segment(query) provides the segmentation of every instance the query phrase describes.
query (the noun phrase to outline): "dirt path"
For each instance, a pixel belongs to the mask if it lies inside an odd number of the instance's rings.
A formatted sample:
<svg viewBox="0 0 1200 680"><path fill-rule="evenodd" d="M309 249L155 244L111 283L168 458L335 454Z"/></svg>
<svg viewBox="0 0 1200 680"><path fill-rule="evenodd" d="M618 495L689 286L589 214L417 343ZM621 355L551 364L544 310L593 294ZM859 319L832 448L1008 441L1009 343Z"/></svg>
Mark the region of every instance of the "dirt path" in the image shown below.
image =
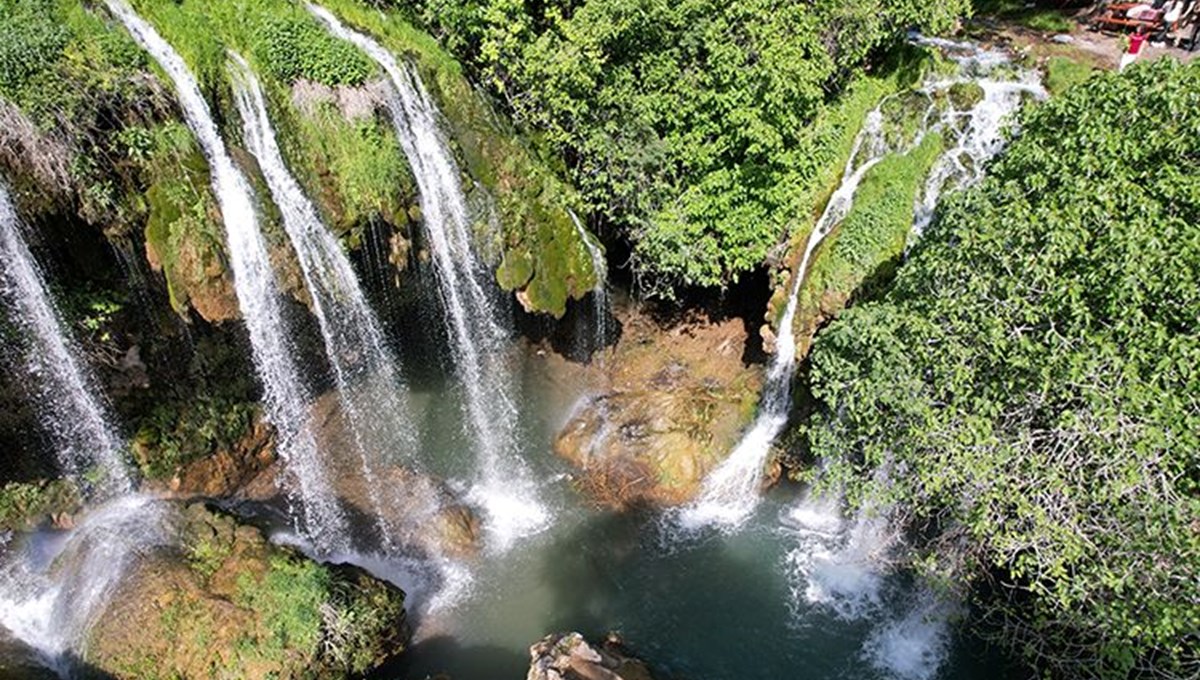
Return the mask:
<svg viewBox="0 0 1200 680"><path fill-rule="evenodd" d="M1082 12L1074 19L1071 32L1065 33L1053 33L1034 30L1009 21L999 20L989 17L977 17L965 28L975 39L1003 44L1016 53L1025 54L1038 60L1054 56L1063 56L1101 68L1115 69L1125 48L1125 39L1121 35L1089 31L1086 24L1087 12ZM1193 52L1160 43L1148 43L1143 47L1140 59L1149 60L1170 57L1186 63L1200 56L1200 50Z"/></svg>

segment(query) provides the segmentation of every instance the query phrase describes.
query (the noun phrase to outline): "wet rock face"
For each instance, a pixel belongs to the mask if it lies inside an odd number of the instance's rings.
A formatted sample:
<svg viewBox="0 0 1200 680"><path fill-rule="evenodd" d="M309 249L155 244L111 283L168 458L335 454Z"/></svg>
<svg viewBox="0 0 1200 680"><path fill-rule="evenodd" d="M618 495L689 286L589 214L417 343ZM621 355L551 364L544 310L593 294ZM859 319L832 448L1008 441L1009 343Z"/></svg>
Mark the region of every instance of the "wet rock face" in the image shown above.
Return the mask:
<svg viewBox="0 0 1200 680"><path fill-rule="evenodd" d="M555 441L555 452L582 468L580 485L604 505L622 506L634 503L677 504L694 497L706 473L726 457L753 413L761 385L761 369L741 362L747 335L740 319L715 322L699 316L665 330L646 317L633 316L623 321L625 330L617 347L603 360L605 369L598 393L582 405L560 432Z"/></svg>
<svg viewBox="0 0 1200 680"><path fill-rule="evenodd" d="M211 456L187 464L170 483L170 491L183 497L200 496L219 498L231 496L261 473L276 460L275 432L260 415L256 415L253 424L244 437L229 448L220 450Z"/></svg>
<svg viewBox="0 0 1200 680"><path fill-rule="evenodd" d="M593 647L578 633L561 633L548 636L530 647L531 665L526 680L653 680L650 672L642 662L625 655L616 639L606 641L603 646Z"/></svg>
<svg viewBox="0 0 1200 680"><path fill-rule="evenodd" d="M440 481L391 460L391 454L380 447L370 447L366 453L372 468L370 475L365 474L353 432L336 392L327 392L312 404L312 421L319 450L331 454L325 457L325 471L346 515L356 521L354 536L363 550L375 550L384 542L378 531L387 531L387 541L395 548L410 554L459 558L469 557L478 553L481 533L477 516ZM234 498L282 506L292 481L281 463L272 458L250 482L240 484L232 494Z"/></svg>
<svg viewBox="0 0 1200 680"><path fill-rule="evenodd" d="M145 549L116 587L109 604L89 631L82 661L89 667L115 678L180 677L296 678L301 677L343 677L365 673L403 652L409 633L405 618L403 592L352 567L318 565L285 548L271 545L256 528L238 525L232 518L214 513L199 503L175 508L171 521L170 540L164 545Z"/></svg>
<svg viewBox="0 0 1200 680"><path fill-rule="evenodd" d="M35 650L12 635L4 628L0 626L0 680L57 680L57 674L46 668L38 654Z"/></svg>

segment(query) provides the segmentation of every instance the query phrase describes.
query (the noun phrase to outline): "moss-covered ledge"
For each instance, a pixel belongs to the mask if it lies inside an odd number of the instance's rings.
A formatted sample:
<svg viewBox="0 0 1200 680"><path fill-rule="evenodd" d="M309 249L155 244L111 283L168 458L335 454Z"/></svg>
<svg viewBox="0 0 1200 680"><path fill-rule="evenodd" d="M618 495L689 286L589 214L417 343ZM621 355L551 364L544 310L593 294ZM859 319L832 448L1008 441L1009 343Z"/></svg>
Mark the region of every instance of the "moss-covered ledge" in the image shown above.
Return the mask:
<svg viewBox="0 0 1200 680"><path fill-rule="evenodd" d="M321 3L348 23L371 34L394 53L412 59L445 118L446 125L467 173L494 199L501 228L493 231L487 215L482 215L475 233L496 269L497 280L505 290L514 291L527 310L562 316L568 299L581 299L598 281L584 242L568 209L579 201L573 189L563 182L523 144L519 136L464 75L461 65L435 42L433 37L411 26L398 12L375 9L355 0L327 0Z"/></svg>

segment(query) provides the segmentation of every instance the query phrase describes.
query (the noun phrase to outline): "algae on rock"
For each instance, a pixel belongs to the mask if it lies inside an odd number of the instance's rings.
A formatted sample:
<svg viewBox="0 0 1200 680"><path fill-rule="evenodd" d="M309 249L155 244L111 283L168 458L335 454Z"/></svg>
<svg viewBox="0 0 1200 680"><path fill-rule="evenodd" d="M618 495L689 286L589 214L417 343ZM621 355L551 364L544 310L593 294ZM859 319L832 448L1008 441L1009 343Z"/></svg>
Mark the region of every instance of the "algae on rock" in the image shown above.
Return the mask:
<svg viewBox="0 0 1200 680"><path fill-rule="evenodd" d="M197 504L173 507L173 544L142 553L118 585L107 608L89 632L82 660L92 668L116 678L224 677L259 678L349 677L364 674L403 652L408 636L402 592L354 567L319 565L291 550L269 544L260 531Z"/></svg>

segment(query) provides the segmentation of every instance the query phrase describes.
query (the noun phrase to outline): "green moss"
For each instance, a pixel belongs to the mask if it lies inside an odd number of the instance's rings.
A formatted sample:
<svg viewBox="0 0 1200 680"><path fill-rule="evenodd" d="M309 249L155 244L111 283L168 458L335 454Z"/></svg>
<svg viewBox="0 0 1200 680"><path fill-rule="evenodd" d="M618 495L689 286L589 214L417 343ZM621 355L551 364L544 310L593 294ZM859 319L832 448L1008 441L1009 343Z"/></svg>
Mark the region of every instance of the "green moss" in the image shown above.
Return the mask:
<svg viewBox="0 0 1200 680"><path fill-rule="evenodd" d="M381 216L392 225L403 226L407 224L407 207L416 201L416 189L402 151L390 125L375 115L348 121L332 102L311 103L305 110L294 109L286 104L277 105L274 124L285 133L280 135L284 153L297 176L310 189L309 193L322 208L334 232L356 245L361 236L361 231L374 217ZM280 102L286 95L276 89L272 97L272 102Z"/></svg>
<svg viewBox="0 0 1200 680"><path fill-rule="evenodd" d="M61 479L49 481L44 480L26 483L10 482L0 488L0 530L10 530L28 528L44 517L61 512L72 512L80 506L80 499L77 489L69 482Z"/></svg>
<svg viewBox="0 0 1200 680"><path fill-rule="evenodd" d="M182 401L166 401L156 405L142 421L132 446L133 454L143 474L149 479L160 479L170 477L186 464L231 447L247 432L253 421L255 410L254 404L228 397L199 394Z"/></svg>
<svg viewBox="0 0 1200 680"><path fill-rule="evenodd" d="M843 306L864 284L890 279L907 242L914 216L914 201L930 169L945 148L941 134L934 133L926 136L918 147L906 154L889 156L868 171L856 193L853 207L845 219L823 242L814 254L806 279L801 288L793 330L802 338L813 332L823 312L823 305Z"/></svg>
<svg viewBox="0 0 1200 680"><path fill-rule="evenodd" d="M952 106L959 111L967 111L975 107L985 96L982 86L974 82L961 82L952 84L948 91L948 96Z"/></svg>
<svg viewBox="0 0 1200 680"><path fill-rule="evenodd" d="M493 235L484 215L475 229L485 253L490 245L498 245L501 263L497 275L499 284L508 290L525 289L524 301L531 309L562 316L568 298L579 299L594 287L597 277L586 249L566 209L578 203L577 195L526 147L517 134L498 117L490 105L464 77L462 67L429 36L413 27L398 12L380 11L352 0L331 0L322 4L348 23L371 34L394 53L414 59L423 80L444 115L463 166L495 199L502 228L497 244L485 243Z"/></svg>
<svg viewBox="0 0 1200 680"><path fill-rule="evenodd" d="M209 175L206 162L189 130L182 123L168 122L151 131L152 141L147 173L152 179L145 195L149 208L145 231L147 250L152 266L163 271L172 307L184 315L192 298L220 295L229 283L225 264L223 227L217 218L219 211L209 186Z"/></svg>
<svg viewBox="0 0 1200 680"><path fill-rule="evenodd" d="M293 649L316 650L321 638L321 621L320 606L325 602L330 582L329 573L318 564L288 555L275 555L270 558L267 572L258 578L245 573L238 578L236 604L256 612L261 616L264 635L257 640L255 652L269 659L279 659Z"/></svg>

